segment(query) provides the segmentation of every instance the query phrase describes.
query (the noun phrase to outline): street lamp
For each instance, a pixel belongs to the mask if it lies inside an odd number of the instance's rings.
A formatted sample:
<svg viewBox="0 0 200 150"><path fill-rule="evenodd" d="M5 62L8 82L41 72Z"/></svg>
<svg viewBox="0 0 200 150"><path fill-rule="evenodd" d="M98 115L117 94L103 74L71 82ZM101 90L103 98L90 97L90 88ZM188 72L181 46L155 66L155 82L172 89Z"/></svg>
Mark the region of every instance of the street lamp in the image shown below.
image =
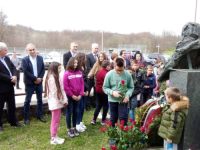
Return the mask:
<svg viewBox="0 0 200 150"><path fill-rule="evenodd" d="M158 46L156 46L158 49L158 55L159 53L159 47L160 47L158 43Z"/></svg>
<svg viewBox="0 0 200 150"><path fill-rule="evenodd" d="M196 6L195 13L195 17L194 22L196 22L196 18L197 8L197 4L198 0L196 0Z"/></svg>

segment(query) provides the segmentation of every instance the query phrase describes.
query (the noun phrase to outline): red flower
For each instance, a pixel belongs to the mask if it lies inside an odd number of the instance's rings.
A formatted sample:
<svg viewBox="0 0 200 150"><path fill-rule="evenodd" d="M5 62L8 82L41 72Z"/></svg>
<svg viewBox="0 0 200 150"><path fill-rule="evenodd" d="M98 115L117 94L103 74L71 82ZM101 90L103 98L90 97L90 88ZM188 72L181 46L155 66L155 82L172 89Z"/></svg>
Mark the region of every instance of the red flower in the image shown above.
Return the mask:
<svg viewBox="0 0 200 150"><path fill-rule="evenodd" d="M121 80L121 84L124 84L126 82L123 80Z"/></svg>
<svg viewBox="0 0 200 150"><path fill-rule="evenodd" d="M123 120L121 120L120 123L122 125L124 125L125 121Z"/></svg>
<svg viewBox="0 0 200 150"><path fill-rule="evenodd" d="M130 123L133 121L131 117L129 120Z"/></svg>
<svg viewBox="0 0 200 150"><path fill-rule="evenodd" d="M125 131L128 131L129 129L129 127L127 127L126 126Z"/></svg>
<svg viewBox="0 0 200 150"><path fill-rule="evenodd" d="M144 67L144 64L140 64L141 67Z"/></svg>
<svg viewBox="0 0 200 150"><path fill-rule="evenodd" d="M131 130L133 127L133 125L131 125L130 128Z"/></svg>
<svg viewBox="0 0 200 150"><path fill-rule="evenodd" d="M107 149L103 147L102 150L106 150Z"/></svg>
<svg viewBox="0 0 200 150"><path fill-rule="evenodd" d="M117 150L117 146L111 146L109 147L113 150Z"/></svg>
<svg viewBox="0 0 200 150"><path fill-rule="evenodd" d="M149 128L147 131L148 135L150 132Z"/></svg>
<svg viewBox="0 0 200 150"><path fill-rule="evenodd" d="M108 129L106 127L102 127L101 130L101 132L103 132Z"/></svg>
<svg viewBox="0 0 200 150"><path fill-rule="evenodd" d="M118 126L118 123L115 123L115 126Z"/></svg>
<svg viewBox="0 0 200 150"><path fill-rule="evenodd" d="M135 119L133 122L134 126L136 123Z"/></svg>
<svg viewBox="0 0 200 150"><path fill-rule="evenodd" d="M143 126L139 129L143 132L145 131L145 128Z"/></svg>
<svg viewBox="0 0 200 150"><path fill-rule="evenodd" d="M112 124L109 120L108 124L110 128L112 125Z"/></svg>
<svg viewBox="0 0 200 150"><path fill-rule="evenodd" d="M120 130L123 130L124 128L124 126L122 125L120 125Z"/></svg>

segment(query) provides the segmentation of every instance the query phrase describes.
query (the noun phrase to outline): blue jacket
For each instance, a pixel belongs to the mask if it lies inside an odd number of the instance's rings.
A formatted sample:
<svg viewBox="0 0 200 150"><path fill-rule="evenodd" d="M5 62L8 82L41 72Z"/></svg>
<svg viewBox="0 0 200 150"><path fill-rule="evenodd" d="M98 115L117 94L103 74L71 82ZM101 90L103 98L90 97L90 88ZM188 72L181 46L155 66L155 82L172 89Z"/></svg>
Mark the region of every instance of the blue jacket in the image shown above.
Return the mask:
<svg viewBox="0 0 200 150"><path fill-rule="evenodd" d="M150 87L151 88L145 89L147 88L142 88L142 93L151 94L153 94L153 90L156 86L156 78L154 74L153 73L147 77L147 75L145 75L145 80L144 78L145 81L143 85L146 85Z"/></svg>
<svg viewBox="0 0 200 150"><path fill-rule="evenodd" d="M130 59L129 61L126 57L125 62L126 60L126 66L130 66Z"/></svg>
<svg viewBox="0 0 200 150"><path fill-rule="evenodd" d="M36 84L33 82L37 80L37 78L43 78L43 77L45 73L45 69L43 59L44 58L38 55L37 56L37 67L38 77L34 76L32 63L31 62L29 57L30 57L29 55L25 57L22 60L22 69L24 73L24 84L31 85Z"/></svg>

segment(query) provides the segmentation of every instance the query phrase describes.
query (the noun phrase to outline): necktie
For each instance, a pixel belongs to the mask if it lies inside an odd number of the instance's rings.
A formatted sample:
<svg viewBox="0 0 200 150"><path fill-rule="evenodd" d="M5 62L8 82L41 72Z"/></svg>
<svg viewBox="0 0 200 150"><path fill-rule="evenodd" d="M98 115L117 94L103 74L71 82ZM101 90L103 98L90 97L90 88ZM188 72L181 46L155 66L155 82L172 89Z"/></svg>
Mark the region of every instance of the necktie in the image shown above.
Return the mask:
<svg viewBox="0 0 200 150"><path fill-rule="evenodd" d="M6 63L4 59L5 57L1 58L0 59L9 72L10 73L10 77L12 77L12 74L10 70L9 69L9 68Z"/></svg>
<svg viewBox="0 0 200 150"><path fill-rule="evenodd" d="M95 59L97 60L98 59L98 55L96 53L95 55Z"/></svg>

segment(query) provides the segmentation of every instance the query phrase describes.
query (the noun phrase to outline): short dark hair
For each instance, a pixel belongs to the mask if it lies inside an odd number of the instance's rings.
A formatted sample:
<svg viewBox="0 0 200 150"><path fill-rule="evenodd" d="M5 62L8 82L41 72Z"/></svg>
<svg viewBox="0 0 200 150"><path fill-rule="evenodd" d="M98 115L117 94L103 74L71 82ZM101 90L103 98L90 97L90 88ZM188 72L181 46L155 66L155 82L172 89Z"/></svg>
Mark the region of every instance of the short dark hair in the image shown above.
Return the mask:
<svg viewBox="0 0 200 150"><path fill-rule="evenodd" d="M132 70L132 67L130 66L126 66L126 70Z"/></svg>
<svg viewBox="0 0 200 150"><path fill-rule="evenodd" d="M102 67L105 68L110 65L110 62L108 60L104 60L102 63Z"/></svg>
<svg viewBox="0 0 200 150"><path fill-rule="evenodd" d="M121 50L120 53L120 55L121 57L124 51L126 52L126 50Z"/></svg>
<svg viewBox="0 0 200 150"><path fill-rule="evenodd" d="M138 64L138 61L134 59L133 59L132 63L134 64Z"/></svg>
<svg viewBox="0 0 200 150"><path fill-rule="evenodd" d="M122 67L124 67L124 60L121 58L116 58L115 62L115 66Z"/></svg>
<svg viewBox="0 0 200 150"><path fill-rule="evenodd" d="M81 69L79 67L81 66L79 65L78 64L76 69L74 69L74 62L75 60L79 61L74 57L71 57L68 62L67 65L66 70L68 70L70 72L74 71L78 71ZM79 63L80 62L78 62L78 63Z"/></svg>

